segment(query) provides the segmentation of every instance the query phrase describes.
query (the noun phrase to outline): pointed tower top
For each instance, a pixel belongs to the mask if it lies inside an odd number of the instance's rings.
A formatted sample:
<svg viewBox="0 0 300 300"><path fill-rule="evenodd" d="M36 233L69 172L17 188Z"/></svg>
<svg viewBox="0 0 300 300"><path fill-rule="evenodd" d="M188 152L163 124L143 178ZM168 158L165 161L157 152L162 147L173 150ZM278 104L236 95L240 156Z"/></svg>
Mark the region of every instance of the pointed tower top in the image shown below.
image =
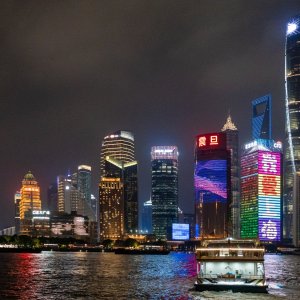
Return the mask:
<svg viewBox="0 0 300 300"><path fill-rule="evenodd" d="M226 122L223 127L221 131L232 130L238 130L234 123L233 123L231 119L230 112L227 118Z"/></svg>

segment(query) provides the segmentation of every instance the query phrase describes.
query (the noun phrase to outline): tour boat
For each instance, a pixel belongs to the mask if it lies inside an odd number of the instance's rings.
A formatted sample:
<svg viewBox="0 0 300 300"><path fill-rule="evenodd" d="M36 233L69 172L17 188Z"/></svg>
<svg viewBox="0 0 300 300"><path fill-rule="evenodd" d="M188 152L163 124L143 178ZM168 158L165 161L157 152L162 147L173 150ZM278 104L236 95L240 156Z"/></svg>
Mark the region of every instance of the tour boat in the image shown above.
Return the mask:
<svg viewBox="0 0 300 300"><path fill-rule="evenodd" d="M239 240L228 239L224 240L206 240L202 241L202 246L196 250L197 266L197 279L195 283L195 289L199 291L213 290L218 291L231 290L234 292L242 292L267 293L267 286L265 281L264 264L264 248L259 246L256 241L250 240Z"/></svg>

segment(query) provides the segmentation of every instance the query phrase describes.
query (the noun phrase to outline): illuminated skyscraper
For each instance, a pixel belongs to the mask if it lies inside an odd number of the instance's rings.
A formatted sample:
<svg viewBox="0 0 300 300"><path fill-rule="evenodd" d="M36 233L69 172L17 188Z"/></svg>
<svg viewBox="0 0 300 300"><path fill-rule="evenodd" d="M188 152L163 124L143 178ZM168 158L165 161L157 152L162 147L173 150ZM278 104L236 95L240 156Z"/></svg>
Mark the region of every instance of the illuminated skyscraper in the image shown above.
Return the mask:
<svg viewBox="0 0 300 300"><path fill-rule="evenodd" d="M239 134L237 128L232 121L230 115L229 115L226 122L223 127L221 131L226 133L226 138L227 150L230 151L231 176L230 182L231 184L231 202L230 206L231 216L231 221L230 219L231 227L229 233L233 238L238 238L240 233L240 178L239 169L240 165L239 160Z"/></svg>
<svg viewBox="0 0 300 300"><path fill-rule="evenodd" d="M262 97L256 99L252 101L252 138L255 139L271 139L272 135L271 126L272 125L271 118L271 111L272 99L270 94L269 94Z"/></svg>
<svg viewBox="0 0 300 300"><path fill-rule="evenodd" d="M285 57L285 77L286 95L285 99L286 113L286 125L285 154L284 177L284 192L283 215L284 213L283 235L285 239L291 240L292 236L293 204L293 185L295 173L300 171L300 92L300 64L299 60L300 54L300 16L293 17L295 18L290 19L287 25Z"/></svg>
<svg viewBox="0 0 300 300"><path fill-rule="evenodd" d="M143 203L142 215L141 220L141 229L143 233L152 233L152 203L151 199Z"/></svg>
<svg viewBox="0 0 300 300"><path fill-rule="evenodd" d="M137 168L137 161L135 161L134 150L134 139L133 134L127 131L118 131L105 137L102 144L101 155L101 176L99 188L105 189L105 186L109 187L107 193L112 196L110 187L101 183L106 182L107 179L112 178L120 180L120 188L123 188L121 195L123 198L121 202L123 206L122 210L123 212L123 216L121 220L124 222L122 229L126 233L135 233L138 229L138 191ZM106 207L104 201L108 201L101 197L107 194L99 190L100 225L100 232L102 232L101 226L107 227L108 225L104 223L105 221L100 219L104 216L101 210Z"/></svg>
<svg viewBox="0 0 300 300"><path fill-rule="evenodd" d="M155 146L151 148L152 168L152 175L151 179L152 183L152 193L151 197L152 203L152 222L153 234L155 234L158 239L166 240L171 238L172 223L178 223L178 150L176 146Z"/></svg>
<svg viewBox="0 0 300 300"><path fill-rule="evenodd" d="M120 178L110 178L102 177L100 181L99 188L100 210L100 240L110 239L115 240L123 238L124 232L124 198L123 191L124 193L123 184Z"/></svg>
<svg viewBox="0 0 300 300"><path fill-rule="evenodd" d="M282 157L281 150L281 143L263 139L258 139L245 145L241 159L241 238L247 238L254 239L258 238L263 241L279 242L281 239L281 201L282 197L281 186L281 180L282 176L281 167L281 161Z"/></svg>
<svg viewBox="0 0 300 300"><path fill-rule="evenodd" d="M226 137L226 132L216 133L198 135L196 139L195 148L195 164L194 175L195 197L195 238L224 238L230 236L231 228L231 192L230 173L231 169L230 156L230 152L227 148Z"/></svg>
<svg viewBox="0 0 300 300"><path fill-rule="evenodd" d="M121 131L121 130L109 135L105 136L102 143L101 154L101 176L106 176L107 172L105 169L105 160L107 156L108 156L121 162L126 163L130 162L135 161L134 144L134 137L132 133L127 131Z"/></svg>
<svg viewBox="0 0 300 300"><path fill-rule="evenodd" d="M30 234L31 227L32 211L35 210L41 210L40 188L38 185L38 183L31 172L29 171L24 177L22 181L21 193L20 206L20 234Z"/></svg>

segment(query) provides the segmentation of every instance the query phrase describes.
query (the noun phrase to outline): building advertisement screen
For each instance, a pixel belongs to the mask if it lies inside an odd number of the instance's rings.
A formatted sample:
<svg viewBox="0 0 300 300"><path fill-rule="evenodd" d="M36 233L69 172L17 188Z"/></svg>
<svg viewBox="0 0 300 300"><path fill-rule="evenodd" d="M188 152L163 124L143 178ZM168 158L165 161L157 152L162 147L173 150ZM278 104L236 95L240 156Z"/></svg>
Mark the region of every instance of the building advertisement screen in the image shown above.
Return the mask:
<svg viewBox="0 0 300 300"><path fill-rule="evenodd" d="M226 135L223 133L209 133L211 134L206 134L198 135L196 140L197 142L197 148L200 150L219 149L226 149Z"/></svg>
<svg viewBox="0 0 300 300"><path fill-rule="evenodd" d="M189 224L172 223L172 239L175 240L189 240L190 237L189 234L190 231Z"/></svg>
<svg viewBox="0 0 300 300"><path fill-rule="evenodd" d="M202 199L202 202L213 202L217 201L226 202L227 198L227 160L205 160L201 161L196 164L195 175L195 181L196 199Z"/></svg>
<svg viewBox="0 0 300 300"><path fill-rule="evenodd" d="M280 221L281 211L281 160L280 153L260 151L258 159L258 189L259 211L258 218L259 216L259 238L263 241L280 241L281 237L281 225Z"/></svg>

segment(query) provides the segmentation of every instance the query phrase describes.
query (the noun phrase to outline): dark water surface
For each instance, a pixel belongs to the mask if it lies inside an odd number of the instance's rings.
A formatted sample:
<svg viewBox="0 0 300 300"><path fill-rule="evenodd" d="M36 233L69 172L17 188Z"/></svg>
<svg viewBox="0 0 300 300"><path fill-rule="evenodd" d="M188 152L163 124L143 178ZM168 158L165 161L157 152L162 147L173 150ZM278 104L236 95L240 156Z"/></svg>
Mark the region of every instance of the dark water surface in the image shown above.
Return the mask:
<svg viewBox="0 0 300 300"><path fill-rule="evenodd" d="M116 255L112 253L73 253L43 252L39 254L22 254L0 253L0 299L48 299L152 299L275 299L300 299L300 256L293 256L265 255L266 275L270 288L268 295L235 293L229 292L206 292L200 293L192 290L196 274L196 264L194 254L178 253L173 253L164 256L138 255Z"/></svg>

